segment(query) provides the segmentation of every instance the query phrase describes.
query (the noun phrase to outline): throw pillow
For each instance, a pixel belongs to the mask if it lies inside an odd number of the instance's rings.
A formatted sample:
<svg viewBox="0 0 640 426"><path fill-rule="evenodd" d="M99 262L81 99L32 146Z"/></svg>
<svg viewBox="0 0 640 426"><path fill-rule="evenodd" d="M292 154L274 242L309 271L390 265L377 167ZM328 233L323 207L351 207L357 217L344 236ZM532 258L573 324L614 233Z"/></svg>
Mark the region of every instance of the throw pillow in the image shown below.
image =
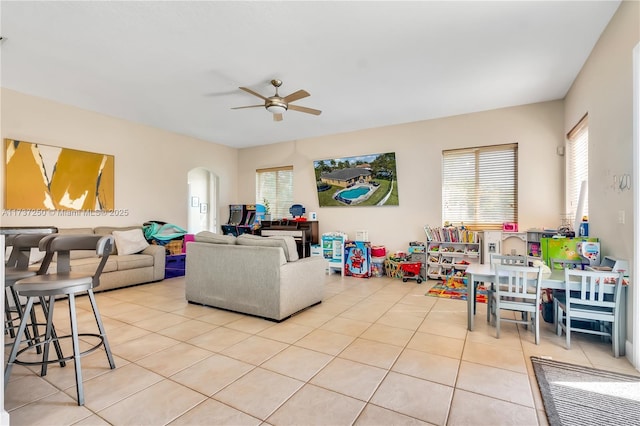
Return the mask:
<svg viewBox="0 0 640 426"><path fill-rule="evenodd" d="M141 252L149 246L149 245L144 236L141 228L124 231L113 231L113 235L117 249L119 255L127 255Z"/></svg>
<svg viewBox="0 0 640 426"><path fill-rule="evenodd" d="M203 242L215 244L221 244L236 245L236 237L232 235L220 235L212 232L206 231L201 231L194 236L194 240L197 242Z"/></svg>

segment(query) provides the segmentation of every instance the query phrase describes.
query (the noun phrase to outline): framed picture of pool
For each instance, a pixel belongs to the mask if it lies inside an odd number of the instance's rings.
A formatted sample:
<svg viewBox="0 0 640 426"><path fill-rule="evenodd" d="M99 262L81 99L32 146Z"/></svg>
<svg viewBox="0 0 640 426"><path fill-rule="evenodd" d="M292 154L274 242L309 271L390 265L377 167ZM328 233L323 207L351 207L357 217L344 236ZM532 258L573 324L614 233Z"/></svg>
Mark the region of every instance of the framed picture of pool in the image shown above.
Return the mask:
<svg viewBox="0 0 640 426"><path fill-rule="evenodd" d="M318 198L320 207L386 206L399 206L398 189L395 153L383 153L314 161L314 166Z"/></svg>

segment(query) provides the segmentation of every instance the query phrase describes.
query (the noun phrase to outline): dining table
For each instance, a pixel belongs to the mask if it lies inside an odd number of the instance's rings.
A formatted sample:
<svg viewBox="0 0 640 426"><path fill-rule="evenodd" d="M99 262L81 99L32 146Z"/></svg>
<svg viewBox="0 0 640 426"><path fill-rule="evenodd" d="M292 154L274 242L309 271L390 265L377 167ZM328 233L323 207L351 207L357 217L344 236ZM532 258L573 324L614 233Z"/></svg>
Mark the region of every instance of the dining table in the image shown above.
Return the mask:
<svg viewBox="0 0 640 426"><path fill-rule="evenodd" d="M473 332L475 314L474 303L476 295L477 286L481 283L494 283L495 277L495 264L486 264L474 263L467 266L466 271L468 279L467 311L468 321L468 330ZM622 357L625 353L626 335L626 303L628 285L623 285L620 296L620 308L616 313L616 320L619 324L618 331L619 352ZM541 285L542 289L562 290L566 290L564 270L555 269L548 273L543 273ZM569 290L579 290L579 283L569 282ZM615 286L607 286L605 293L609 293L613 294ZM557 321L554 311L554 321Z"/></svg>

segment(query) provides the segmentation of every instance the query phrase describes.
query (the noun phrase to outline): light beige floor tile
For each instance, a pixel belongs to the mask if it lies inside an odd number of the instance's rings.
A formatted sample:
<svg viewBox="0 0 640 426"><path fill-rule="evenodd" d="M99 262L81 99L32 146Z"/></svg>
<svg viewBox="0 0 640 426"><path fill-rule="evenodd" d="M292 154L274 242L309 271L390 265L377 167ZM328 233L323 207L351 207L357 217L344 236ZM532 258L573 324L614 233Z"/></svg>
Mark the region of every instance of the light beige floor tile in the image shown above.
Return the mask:
<svg viewBox="0 0 640 426"><path fill-rule="evenodd" d="M231 322L225 324L226 327L232 329L245 332L251 334L255 334L267 329L277 324L276 322L267 320L260 318L249 316L243 316L243 317Z"/></svg>
<svg viewBox="0 0 640 426"><path fill-rule="evenodd" d="M307 349L294 346L290 346L261 365L261 367L305 382L312 378L315 374L333 359L333 356Z"/></svg>
<svg viewBox="0 0 640 426"><path fill-rule="evenodd" d="M367 404L365 408L354 424L356 426L370 426L393 425L416 426L425 426L430 424L420 420L371 404Z"/></svg>
<svg viewBox="0 0 640 426"><path fill-rule="evenodd" d="M461 360L411 349L405 349L392 367L392 371L439 383L453 387L455 384Z"/></svg>
<svg viewBox="0 0 640 426"><path fill-rule="evenodd" d="M213 352L219 352L251 336L251 334L229 329L225 327L218 327L208 332L195 337L187 341L189 343L203 348Z"/></svg>
<svg viewBox="0 0 640 426"><path fill-rule="evenodd" d="M185 305L181 305L175 309L170 311L172 313L194 319L210 314L215 308L208 307L203 305L189 303Z"/></svg>
<svg viewBox="0 0 640 426"><path fill-rule="evenodd" d="M144 329L127 324L123 326L119 327L115 330L106 329L109 345L110 343L111 348L129 341L135 340L143 336L151 334L149 330Z"/></svg>
<svg viewBox="0 0 640 426"><path fill-rule="evenodd" d="M396 373L391 371L384 380L372 398L370 402L374 404L433 424L444 425L446 420L453 394L453 388L432 382Z"/></svg>
<svg viewBox="0 0 640 426"><path fill-rule="evenodd" d="M160 425L169 423L177 418L206 399L205 396L170 380L163 380L143 390L128 398L100 411L99 415L112 424L133 425ZM142 411L140 407L146 407Z"/></svg>
<svg viewBox="0 0 640 426"><path fill-rule="evenodd" d="M189 320L189 319L183 316L170 313L163 313L163 314L147 319L134 323L133 325L147 330L155 332L177 324L182 323Z"/></svg>
<svg viewBox="0 0 640 426"><path fill-rule="evenodd" d="M110 423L95 414L92 415L78 422L73 423L73 426L110 426Z"/></svg>
<svg viewBox="0 0 640 426"><path fill-rule="evenodd" d="M538 423L536 411L532 408L519 405L458 389L455 392L447 425L471 425L482 424L500 426L536 426Z"/></svg>
<svg viewBox="0 0 640 426"><path fill-rule="evenodd" d="M376 323L370 327L360 336L361 338L389 344L397 346L404 347L414 334L414 331L390 326L382 324Z"/></svg>
<svg viewBox="0 0 640 426"><path fill-rule="evenodd" d="M291 344L297 341L314 330L314 328L289 321L284 321L262 331L258 333L259 336Z"/></svg>
<svg viewBox="0 0 640 426"><path fill-rule="evenodd" d="M416 332L407 345L407 348L413 349L435 354L459 359L461 358L464 346L464 340L440 336L432 334Z"/></svg>
<svg viewBox="0 0 640 426"><path fill-rule="evenodd" d="M171 379L205 395L210 396L219 391L245 374L255 367L251 365L222 355L213 355L173 375Z"/></svg>
<svg viewBox="0 0 640 426"><path fill-rule="evenodd" d="M198 362L213 355L213 353L204 349L185 343L179 343L137 360L136 364L148 369L163 376L168 377L184 369L189 367Z"/></svg>
<svg viewBox="0 0 640 426"><path fill-rule="evenodd" d="M403 348L396 346L384 343L358 338L339 354L339 357L367 364L373 366L388 369L393 365Z"/></svg>
<svg viewBox="0 0 640 426"><path fill-rule="evenodd" d="M263 422L258 419L226 405L216 400L208 399L203 402L174 421L170 423L171 426L202 425L224 425L247 426L258 426Z"/></svg>
<svg viewBox="0 0 640 426"><path fill-rule="evenodd" d="M336 317L322 325L320 329L331 331L337 333L344 334L349 336L358 337L372 325L372 323L363 321L355 320L347 318L340 317Z"/></svg>
<svg viewBox="0 0 640 426"><path fill-rule="evenodd" d="M54 418L56 425L71 425L92 415L91 411L83 406L79 406L76 400L62 392L57 392L39 400L38 403L41 407L47 407L46 415L38 408L27 405L10 412L10 425L17 426L23 425L28 426L34 426L38 425L47 426L51 426Z"/></svg>
<svg viewBox="0 0 640 426"><path fill-rule="evenodd" d="M471 342L467 342L464 348L462 360L509 370L525 374L527 374L527 369L526 364L522 350L501 347L497 345Z"/></svg>
<svg viewBox="0 0 640 426"><path fill-rule="evenodd" d="M293 426L304 425L351 425L366 404L364 402L324 389L311 385L305 385L271 416L266 420L273 425L289 425Z"/></svg>
<svg viewBox="0 0 640 426"><path fill-rule="evenodd" d="M313 307L309 309L290 317L287 321L311 327L318 327L335 317L331 315L323 313L313 311Z"/></svg>
<svg viewBox="0 0 640 426"><path fill-rule="evenodd" d="M387 373L387 370L340 358L336 358L321 370L309 383L365 401L368 401L380 383Z"/></svg>
<svg viewBox="0 0 640 426"><path fill-rule="evenodd" d="M112 346L112 353L129 361L136 361L144 357L167 348L175 345L180 342L176 340L156 333L151 333L135 340L126 342L119 345Z"/></svg>
<svg viewBox="0 0 640 426"><path fill-rule="evenodd" d="M221 351L221 354L255 365L259 365L283 350L290 345L287 344L258 336L251 336L251 337Z"/></svg>
<svg viewBox="0 0 640 426"><path fill-rule="evenodd" d="M524 406L534 408L534 402L528 375L498 368L462 361L457 381L456 388L485 395L494 398L518 404Z"/></svg>
<svg viewBox="0 0 640 426"><path fill-rule="evenodd" d="M156 331L161 334L183 342L187 341L195 337L206 333L218 327L216 325L193 319Z"/></svg>
<svg viewBox="0 0 640 426"><path fill-rule="evenodd" d="M197 317L198 320L221 326L238 320L244 318L244 315L237 313L227 311L214 308L207 308L207 310L204 314Z"/></svg>
<svg viewBox="0 0 640 426"><path fill-rule="evenodd" d="M112 371L110 367L106 353L102 348L81 358L81 365L83 381L89 380L102 374L108 373ZM66 367L62 367L58 364L52 364L48 366L47 373L44 379L61 390L76 386L73 361L70 361ZM112 354L116 368L129 364L129 361ZM40 374L39 367L35 373Z"/></svg>
<svg viewBox="0 0 640 426"><path fill-rule="evenodd" d="M430 334L459 339L465 339L467 332L467 323L462 324L455 322L451 322L435 320L430 320L430 319L423 322L417 331Z"/></svg>
<svg viewBox="0 0 640 426"><path fill-rule="evenodd" d="M140 391L162 380L162 376L145 369L135 364L128 364L84 382L84 388L85 406L95 412L99 411ZM65 393L75 398L75 387L66 390Z"/></svg>
<svg viewBox="0 0 640 426"><path fill-rule="evenodd" d="M310 333L303 338L296 342L296 346L314 350L331 355L336 355L339 353L352 342L354 338L346 335L318 329Z"/></svg>
<svg viewBox="0 0 640 426"><path fill-rule="evenodd" d="M413 331L417 330L423 321L424 317L422 314L413 312L393 311L393 309L398 309L396 304L392 309L379 318L375 323L390 326L405 329ZM408 306L407 304L402 306Z"/></svg>
<svg viewBox="0 0 640 426"><path fill-rule="evenodd" d="M48 383L41 377L33 375L28 375L9 382L5 389L5 395L4 406L5 410L10 411L17 408L51 395L57 393L58 389Z"/></svg>
<svg viewBox="0 0 640 426"><path fill-rule="evenodd" d="M269 416L297 391L305 383L258 367L245 375L221 391L215 394L214 398L235 408L256 417L264 420Z"/></svg>

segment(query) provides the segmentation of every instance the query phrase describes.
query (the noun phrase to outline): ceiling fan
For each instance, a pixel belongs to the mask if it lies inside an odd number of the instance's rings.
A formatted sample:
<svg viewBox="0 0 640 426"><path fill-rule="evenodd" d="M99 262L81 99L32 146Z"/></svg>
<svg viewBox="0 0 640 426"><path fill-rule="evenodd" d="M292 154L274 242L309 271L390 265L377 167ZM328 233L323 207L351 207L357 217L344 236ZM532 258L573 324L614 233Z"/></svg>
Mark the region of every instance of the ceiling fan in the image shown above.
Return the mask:
<svg viewBox="0 0 640 426"><path fill-rule="evenodd" d="M239 89L258 97L264 100L264 104L246 106L231 108L234 109L238 109L263 107L273 114L274 121L282 121L283 117L283 113L289 110L297 111L315 115L320 115L322 111L315 109L290 104L293 102L304 98L311 95L305 90L299 90L282 98L278 93L278 89L282 84L281 80L274 79L270 82L275 88L275 95L268 97L266 97L246 87L239 87Z"/></svg>

